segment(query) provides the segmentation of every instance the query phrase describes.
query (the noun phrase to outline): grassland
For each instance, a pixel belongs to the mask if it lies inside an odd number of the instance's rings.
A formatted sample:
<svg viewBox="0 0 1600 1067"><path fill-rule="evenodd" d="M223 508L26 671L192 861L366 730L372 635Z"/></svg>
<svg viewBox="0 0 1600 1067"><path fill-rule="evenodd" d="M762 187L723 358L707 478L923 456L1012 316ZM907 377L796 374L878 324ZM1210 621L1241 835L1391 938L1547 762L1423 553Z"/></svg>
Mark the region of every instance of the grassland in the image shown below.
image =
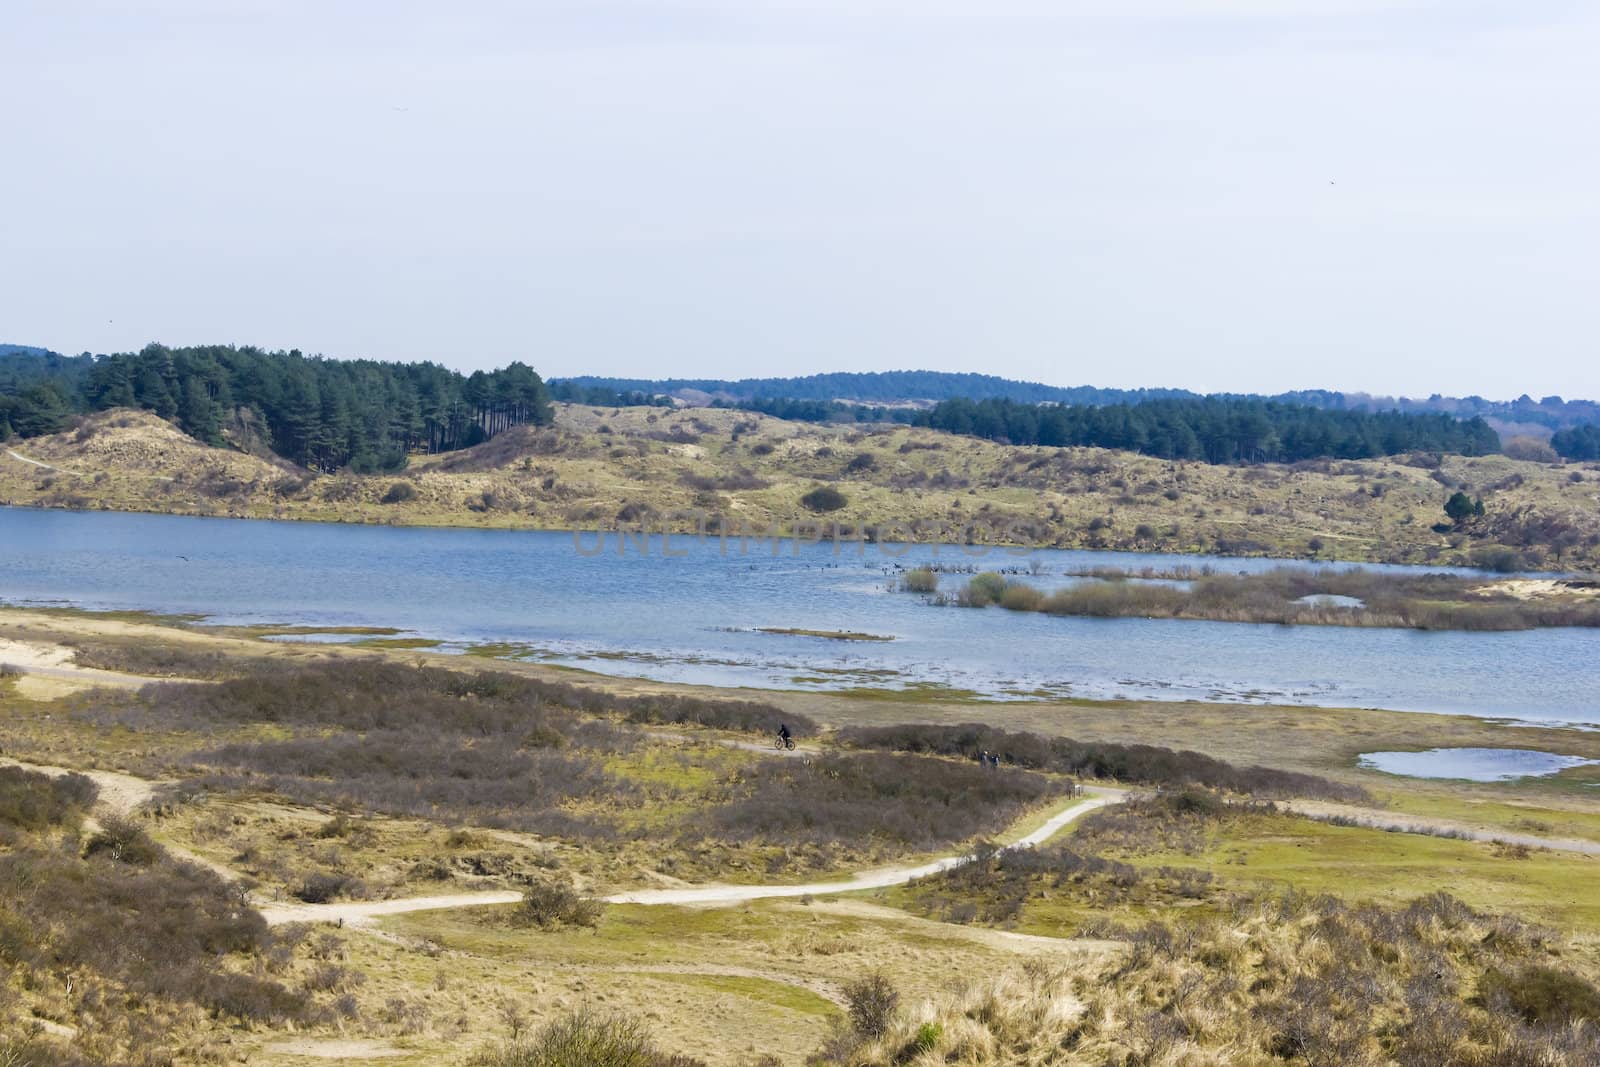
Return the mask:
<svg viewBox="0 0 1600 1067"><path fill-rule="evenodd" d="M468 451L416 458L402 475L313 475L255 455L204 447L148 413L110 412L91 417L79 430L19 445L29 464L0 451L0 502L8 504L339 522L543 529L617 530L645 524L685 532L726 515L730 528L818 535L819 523L843 533L843 551L858 551L858 538L941 540L952 545L1005 541L1044 546L1419 563L1523 562L1533 566L1594 567L1600 560L1600 468L1485 457L1432 456L1239 468L1177 463L1107 450L1020 448L914 428L857 428L793 423L730 410L611 409L564 405L553 428L512 430ZM1438 533L1444 499L1457 490L1484 498L1487 515L1458 530ZM800 500L821 485L842 493L843 506L819 515ZM383 502L398 481L412 490L398 503Z"/></svg>
<svg viewBox="0 0 1600 1067"><path fill-rule="evenodd" d="M1600 977L1600 915L1586 890L1600 867L1595 857L1321 823L1244 803L1218 809L1204 801L1191 821L1137 811L1088 823L1050 843L1119 865L1082 878L1032 874L1018 910L984 917L995 887L911 887L870 896L701 908L610 906L594 929L517 927L508 908L421 912L339 930L289 928L226 963L231 972L261 974L305 999L309 1013L291 1025L265 1017L219 1026L186 1001L132 1008L135 1020L173 1020L177 1062L244 1062L290 1067L351 1058L381 1064L465 1063L470 1052L586 1008L641 1019L661 1048L691 1054L716 1067L805 1061L996 1064L1046 1051L1034 1037L1080 1042L1076 1063L1134 1054L1149 1062L1314 1062L1258 1051L1282 1029L1276 1012L1299 981L1334 1041L1390 1041L1354 1030L1334 972L1354 965L1302 931L1352 931L1403 946L1400 957L1371 973L1382 996L1368 1015L1399 1020L1400 993L1444 952L1452 982L1425 1004L1481 1050L1496 1032L1522 1042L1555 1038L1506 1009L1473 1006L1479 988L1526 980L1534 964ZM838 869L894 855L920 860L936 846L905 842L889 853L685 839L674 830L738 796L756 796L770 768L824 767L835 737L862 725L990 723L1088 743L1152 744L1334 779L1393 812L1538 836L1600 840L1600 807L1592 767L1544 780L1497 784L1407 782L1356 767L1360 751L1456 744L1550 748L1600 758L1600 734L1419 714L1227 705L1038 701L976 704L944 692L891 701L839 694L738 692L580 675L531 663L377 646L297 646L181 620L3 609L0 640L69 652L61 677L15 679L0 695L0 749L29 762L169 776L134 823L173 854L237 873L258 899L291 899L313 874L348 875L343 895L376 898L519 886L531 879L568 878L582 890L784 879L787 871ZM598 837L557 824L519 828L471 814L416 813L360 791L330 802L268 777L203 784L219 765L185 761L194 752L275 752L298 738L338 742L360 701L296 698L268 716L227 713L229 687L327 666L357 682L420 666L465 680L487 670L539 686L480 691L547 694L548 712L517 714L518 729L537 731L540 714L609 784L606 796L574 795L564 815L607 825ZM670 709L732 699L807 722L801 754L754 751L750 733L688 721ZM80 1046L65 1034L88 1017L59 980L41 972L32 992L0 1007L57 1027L28 1040L41 1066ZM901 999L879 1039L850 1032L851 986L873 972L889 973ZM115 667L199 680L190 696L155 699L93 688ZM1189 982L1259 1013L1210 1012L1171 996ZM1233 960L1274 984L1227 995L1219 959ZM1482 912L1511 912L1561 931L1540 942ZM1001 837L1037 824L1037 804L992 821L985 832ZM506 748L486 695L471 718L492 748ZM1186 1045L1161 1042L1172 1013L1203 1025ZM646 730L650 744L616 744L591 732L590 718L608 730ZM1337 894L1342 905L1275 904L1284 892ZM452 738L443 706L418 717L435 724L417 740ZM376 754L391 723L371 721L358 732ZM927 1050L903 1054L924 1026L938 1024ZM1488 933L1516 957L1466 947ZM1402 1026L1392 1040L1418 1042L1428 1035ZM103 665L77 679L74 656ZM214 690L203 716L185 702ZM1449 891L1474 912L1429 896Z"/></svg>

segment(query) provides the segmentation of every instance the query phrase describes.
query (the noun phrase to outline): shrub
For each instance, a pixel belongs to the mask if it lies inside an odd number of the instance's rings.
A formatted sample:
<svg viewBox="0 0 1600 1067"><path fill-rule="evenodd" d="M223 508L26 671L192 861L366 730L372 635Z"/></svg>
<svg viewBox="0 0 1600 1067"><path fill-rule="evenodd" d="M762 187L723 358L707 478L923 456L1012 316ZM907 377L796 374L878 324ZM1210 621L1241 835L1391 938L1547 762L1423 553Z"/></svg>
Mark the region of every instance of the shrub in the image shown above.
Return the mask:
<svg viewBox="0 0 1600 1067"><path fill-rule="evenodd" d="M381 503L391 505L411 501L418 496L417 490L411 483L404 481L396 481L388 489L381 498Z"/></svg>
<svg viewBox="0 0 1600 1067"><path fill-rule="evenodd" d="M1503 453L1510 458L1524 461L1548 463L1560 462L1560 456L1549 443L1532 437L1520 436L1512 438L1503 445Z"/></svg>
<svg viewBox="0 0 1600 1067"><path fill-rule="evenodd" d="M843 990L852 1029L861 1037L872 1039L883 1037L893 1022L898 1008L900 995L886 975L879 971L847 984Z"/></svg>
<svg viewBox="0 0 1600 1067"><path fill-rule="evenodd" d="M875 727L844 727L837 732L839 742L854 747L960 757L972 761L980 751L998 753L1007 764L1074 775L1162 785L1197 785L1257 796L1310 796L1353 801L1370 800L1364 790L1307 774L1257 767L1239 767L1197 752L1173 750L1150 745L1079 741L1064 737L1048 737L1027 731L1007 731L980 722L951 725L909 724Z"/></svg>
<svg viewBox="0 0 1600 1067"><path fill-rule="evenodd" d="M198 1004L220 1014L268 1022L305 1018L310 1003L273 981L222 966L219 958L231 955L261 957L275 942L259 912L241 905L240 891L206 868L174 862L161 853L147 866L116 866L104 858L85 860L57 850L25 847L0 855L0 926L7 911L21 919L30 936L1 948L10 963L95 976L120 984L130 1005L145 997ZM104 1001L108 1010L125 999L120 996Z"/></svg>
<svg viewBox="0 0 1600 1067"><path fill-rule="evenodd" d="M983 607L999 601L1006 588L1006 579L997 573L985 572L977 575L970 579L961 598L962 606Z"/></svg>
<svg viewBox="0 0 1600 1067"><path fill-rule="evenodd" d="M984 771L973 762L957 762L883 753L827 754L806 760L770 760L748 767L738 791L699 820L696 829L733 841L766 840L821 844L891 844L931 848L996 830L1035 803L1069 789L1066 784L1017 768Z"/></svg>
<svg viewBox="0 0 1600 1067"><path fill-rule="evenodd" d="M601 1015L588 1008L582 1008L543 1027L526 1041L516 1041L477 1054L468 1062L475 1067L692 1067L696 1061L663 1055L655 1047L644 1025L635 1018L618 1015Z"/></svg>
<svg viewBox="0 0 1600 1067"><path fill-rule="evenodd" d="M924 594L930 594L936 592L938 587L938 575L929 568L919 568L908 572L902 577L900 585L902 591Z"/></svg>
<svg viewBox="0 0 1600 1067"><path fill-rule="evenodd" d="M1577 975L1533 963L1512 974L1496 968L1486 972L1479 984L1478 999L1487 1006L1511 1009L1526 1022L1562 1025L1584 1020L1600 1024L1600 988Z"/></svg>
<svg viewBox="0 0 1600 1067"><path fill-rule="evenodd" d="M775 445L768 441L760 441L750 447L752 455L761 456L765 456L771 454L775 451Z"/></svg>
<svg viewBox="0 0 1600 1067"><path fill-rule="evenodd" d="M638 735L606 719L642 724L696 724L768 734L784 721L799 732L816 732L811 719L771 704L662 694L621 697L600 689L488 671L471 673L378 662L342 661L289 668L279 664L213 685L157 683L135 694L107 694L77 711L92 725L108 728L156 723L197 734L231 733L228 726L270 724L283 739L239 741L192 754L186 761L202 772L193 782L200 788L266 790L305 804L512 828L560 836L596 838L613 828L597 807L626 801L641 789L607 770L608 753L629 745Z"/></svg>
<svg viewBox="0 0 1600 1067"><path fill-rule="evenodd" d="M0 767L0 823L27 831L37 831L53 826L76 825L94 801L98 789L92 780L83 775L73 774L56 777L14 766Z"/></svg>
<svg viewBox="0 0 1600 1067"><path fill-rule="evenodd" d="M1007 583L999 599L1000 605L1004 608L1015 611L1039 611L1044 601L1044 594L1032 587L1018 583Z"/></svg>
<svg viewBox="0 0 1600 1067"><path fill-rule="evenodd" d="M162 857L162 851L144 829L130 820L115 816L106 816L102 821L102 829L89 838L84 851L85 858L102 855L117 862L138 866L149 866Z"/></svg>
<svg viewBox="0 0 1600 1067"><path fill-rule="evenodd" d="M1498 546L1478 550L1472 553L1471 562L1474 567L1497 573L1512 573L1524 569L1526 562L1520 553L1510 548Z"/></svg>
<svg viewBox="0 0 1600 1067"><path fill-rule="evenodd" d="M514 921L521 925L534 925L544 929L558 928L562 926L597 927L603 914L605 905L602 901L580 895L570 883L552 880L538 880L528 886L514 913Z"/></svg>
<svg viewBox="0 0 1600 1067"><path fill-rule="evenodd" d="M847 504L847 497L833 486L820 486L800 497L800 503L809 510L819 513L828 513L843 509Z"/></svg>
<svg viewBox="0 0 1600 1067"><path fill-rule="evenodd" d="M854 457L844 466L844 473L849 474L863 473L875 470L878 464L875 456L869 452L861 452Z"/></svg>
<svg viewBox="0 0 1600 1067"><path fill-rule="evenodd" d="M306 903L317 904L326 903L342 896L358 895L352 891L361 886L359 880L347 874L336 872L313 872L305 877L291 892L298 899Z"/></svg>
<svg viewBox="0 0 1600 1067"><path fill-rule="evenodd" d="M679 482L689 488L707 492L755 490L765 489L771 485L770 481L759 477L747 470L741 469L728 475L720 476L709 476L687 471L680 476Z"/></svg>

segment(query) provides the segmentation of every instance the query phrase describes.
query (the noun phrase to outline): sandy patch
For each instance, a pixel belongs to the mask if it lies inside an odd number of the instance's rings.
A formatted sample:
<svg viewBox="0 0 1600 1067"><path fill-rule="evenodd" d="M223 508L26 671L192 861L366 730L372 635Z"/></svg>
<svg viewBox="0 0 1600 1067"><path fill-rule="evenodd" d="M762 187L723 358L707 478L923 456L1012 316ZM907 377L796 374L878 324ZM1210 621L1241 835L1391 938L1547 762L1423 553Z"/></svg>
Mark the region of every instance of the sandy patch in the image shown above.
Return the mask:
<svg viewBox="0 0 1600 1067"><path fill-rule="evenodd" d="M1487 589L1525 600L1540 599L1555 597L1600 597L1600 585L1575 585L1561 579L1513 579L1492 584Z"/></svg>
<svg viewBox="0 0 1600 1067"><path fill-rule="evenodd" d="M64 646L32 643L0 638L0 663L26 670L56 669L72 665L73 652Z"/></svg>

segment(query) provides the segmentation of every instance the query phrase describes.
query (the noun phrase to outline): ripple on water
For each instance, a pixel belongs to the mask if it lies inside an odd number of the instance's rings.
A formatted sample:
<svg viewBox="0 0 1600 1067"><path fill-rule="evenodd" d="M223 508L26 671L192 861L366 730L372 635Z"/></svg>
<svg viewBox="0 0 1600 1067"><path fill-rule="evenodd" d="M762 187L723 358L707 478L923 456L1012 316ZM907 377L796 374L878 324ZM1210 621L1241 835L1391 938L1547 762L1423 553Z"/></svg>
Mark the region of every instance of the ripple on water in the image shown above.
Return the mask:
<svg viewBox="0 0 1600 1067"><path fill-rule="evenodd" d="M1509 781L1521 778L1553 775L1563 770L1600 762L1586 758L1527 749L1471 748L1437 748L1424 751L1392 751L1364 753L1358 759L1358 766L1391 774L1420 778L1455 779L1484 782Z"/></svg>

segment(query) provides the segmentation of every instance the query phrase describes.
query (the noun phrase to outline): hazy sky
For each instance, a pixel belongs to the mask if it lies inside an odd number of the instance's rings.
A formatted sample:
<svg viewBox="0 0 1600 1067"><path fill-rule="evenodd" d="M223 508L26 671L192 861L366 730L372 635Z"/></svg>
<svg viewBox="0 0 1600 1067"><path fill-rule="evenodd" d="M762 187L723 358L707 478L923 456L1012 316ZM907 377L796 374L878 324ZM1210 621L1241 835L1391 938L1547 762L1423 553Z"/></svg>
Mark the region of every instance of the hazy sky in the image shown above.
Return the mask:
<svg viewBox="0 0 1600 1067"><path fill-rule="evenodd" d="M1326 387L1382 392L1600 395L1600 5L1574 0L703 0L344 2L337 0L5 0L0 5L0 339L76 352L220 341L485 368L521 357L546 374L721 377L900 368L975 370L1056 383L1242 390Z"/></svg>

